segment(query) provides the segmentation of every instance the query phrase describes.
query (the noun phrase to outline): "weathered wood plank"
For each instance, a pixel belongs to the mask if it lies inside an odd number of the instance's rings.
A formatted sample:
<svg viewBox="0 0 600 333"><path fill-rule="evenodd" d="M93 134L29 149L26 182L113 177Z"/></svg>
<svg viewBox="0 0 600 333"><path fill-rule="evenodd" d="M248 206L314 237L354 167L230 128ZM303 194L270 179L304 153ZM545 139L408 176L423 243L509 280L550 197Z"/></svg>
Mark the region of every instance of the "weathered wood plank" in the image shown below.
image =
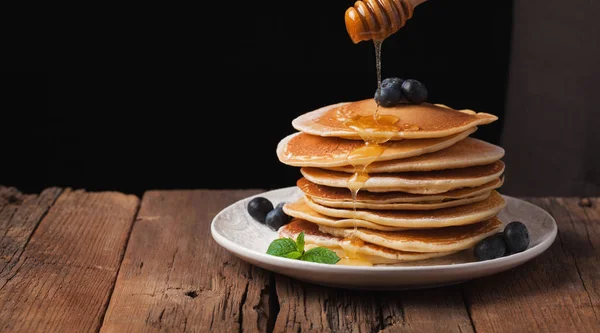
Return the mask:
<svg viewBox="0 0 600 333"><path fill-rule="evenodd" d="M58 188L50 188L45 190L39 195L24 195L14 188L0 187L0 291L6 282L11 270L19 260L25 247L29 241L34 231L43 217L54 202L62 190Z"/></svg>
<svg viewBox="0 0 600 333"><path fill-rule="evenodd" d="M265 332L269 327L270 310L269 303L269 273L234 257L215 243L210 234L210 224L214 216L227 205L258 192L254 190L224 191L219 190L200 190L196 191L150 191L145 193L130 239L113 294L100 332L160 331L177 332Z"/></svg>
<svg viewBox="0 0 600 333"><path fill-rule="evenodd" d="M349 291L341 289L328 288L301 282L277 274L276 279L276 288L280 309L275 323L274 332L373 332L380 328L380 314L376 298L376 293L365 291Z"/></svg>
<svg viewBox="0 0 600 333"><path fill-rule="evenodd" d="M477 332L600 332L600 323L598 312L598 284L600 266L600 236L597 209L579 207L575 198L565 199L540 198L529 200L552 213L557 221L559 228L559 236L550 249L537 258L526 264L509 271L467 283L463 286L468 306Z"/></svg>
<svg viewBox="0 0 600 333"><path fill-rule="evenodd" d="M472 323L463 300L459 286L450 286L433 289L413 290L405 292L383 293L383 297L378 302L383 302L382 309L382 326L385 332L458 332L467 333L474 332Z"/></svg>
<svg viewBox="0 0 600 333"><path fill-rule="evenodd" d="M579 201L578 205L583 208L583 212L588 222L583 225L587 242L582 242L586 246L578 247L574 255L577 259L576 263L579 269L579 273L594 310L596 317L600 319L600 197L594 198L585 198ZM579 217L581 210L573 209ZM580 245L578 242L575 246ZM585 199L589 202L588 204Z"/></svg>
<svg viewBox="0 0 600 333"><path fill-rule="evenodd" d="M560 224L561 231L560 238L563 244L563 249L567 255L571 255L576 268L577 273L591 305L591 309L595 315L596 319L600 319L600 198L594 198L588 199L589 204L585 204L585 200L557 198L550 200L553 204L550 205L549 210L556 218L564 222ZM600 327L596 330L600 332Z"/></svg>
<svg viewBox="0 0 600 333"><path fill-rule="evenodd" d="M372 332L380 331L389 332L473 332L472 324L462 299L459 288L455 286L425 290L401 291L359 291L329 288L304 283L278 275L276 276L276 287L280 310L276 321L274 332Z"/></svg>
<svg viewBox="0 0 600 333"><path fill-rule="evenodd" d="M87 193L83 191L64 190L39 224L37 228L16 264L10 268L4 283L0 288L0 331L21 332L92 332L98 330L108 303L139 201L136 197L117 193Z"/></svg>

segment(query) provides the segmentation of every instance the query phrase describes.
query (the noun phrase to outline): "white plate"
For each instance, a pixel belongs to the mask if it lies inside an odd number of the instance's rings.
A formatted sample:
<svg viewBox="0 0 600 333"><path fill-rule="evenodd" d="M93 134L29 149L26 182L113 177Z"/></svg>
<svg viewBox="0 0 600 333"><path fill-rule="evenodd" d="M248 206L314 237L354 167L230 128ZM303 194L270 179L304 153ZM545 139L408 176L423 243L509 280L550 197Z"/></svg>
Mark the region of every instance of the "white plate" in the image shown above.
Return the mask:
<svg viewBox="0 0 600 333"><path fill-rule="evenodd" d="M211 224L211 233L216 242L235 255L248 262L262 268L304 281L327 286L362 289L399 289L422 288L457 283L493 274L513 268L539 255L553 243L557 234L557 225L552 216L541 208L522 200L506 196L507 206L498 216L504 224L517 220L523 222L527 227L530 234L530 246L526 251L497 259L479 262L474 259L470 249L451 256L397 265L364 267L321 264L277 257L266 254L269 243L278 237L276 232L254 220L247 212L247 202L258 195L271 200L275 206L280 202L291 202L303 194L295 186L262 193L243 199L227 207L216 215Z"/></svg>

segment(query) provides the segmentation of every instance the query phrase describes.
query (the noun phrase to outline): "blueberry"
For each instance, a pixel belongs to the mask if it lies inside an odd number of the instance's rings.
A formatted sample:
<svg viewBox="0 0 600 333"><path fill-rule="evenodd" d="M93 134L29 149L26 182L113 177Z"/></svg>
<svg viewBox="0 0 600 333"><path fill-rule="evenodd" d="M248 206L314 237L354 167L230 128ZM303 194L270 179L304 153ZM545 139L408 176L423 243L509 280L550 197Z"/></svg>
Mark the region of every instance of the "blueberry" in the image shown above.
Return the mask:
<svg viewBox="0 0 600 333"><path fill-rule="evenodd" d="M410 102L414 104L420 104L426 100L428 93L425 85L418 81L413 79L407 79L402 83L401 88L402 93L405 98Z"/></svg>
<svg viewBox="0 0 600 333"><path fill-rule="evenodd" d="M477 260L481 261L493 259L501 257L505 255L506 251L506 245L503 237L499 234L495 234L484 239L475 245L474 250L474 254Z"/></svg>
<svg viewBox="0 0 600 333"><path fill-rule="evenodd" d="M249 214L256 220L261 223L265 223L266 215L273 209L273 205L271 201L263 197L255 197L248 203L247 208Z"/></svg>
<svg viewBox="0 0 600 333"><path fill-rule="evenodd" d="M527 227L522 223L518 221L514 221L505 226L504 232L504 239L506 244L507 250L512 253L518 253L526 250L529 245L530 239Z"/></svg>
<svg viewBox="0 0 600 333"><path fill-rule="evenodd" d="M282 208L284 203L278 205L275 209L271 210L266 216L266 225L272 229L276 231L282 226L290 222L291 217L284 212Z"/></svg>
<svg viewBox="0 0 600 333"><path fill-rule="evenodd" d="M396 77L390 77L392 78L387 78L382 81L374 96L375 100L380 106L387 107L393 106L405 100L402 93L401 87L404 81L403 79Z"/></svg>

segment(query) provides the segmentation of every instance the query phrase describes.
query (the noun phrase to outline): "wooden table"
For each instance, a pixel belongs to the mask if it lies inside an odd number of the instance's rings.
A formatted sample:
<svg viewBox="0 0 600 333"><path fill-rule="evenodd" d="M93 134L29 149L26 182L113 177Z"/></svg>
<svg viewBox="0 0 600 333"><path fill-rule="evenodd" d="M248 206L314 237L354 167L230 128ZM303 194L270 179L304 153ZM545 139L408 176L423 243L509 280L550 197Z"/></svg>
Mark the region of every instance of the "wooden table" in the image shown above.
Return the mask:
<svg viewBox="0 0 600 333"><path fill-rule="evenodd" d="M532 261L510 271L458 285L427 290L384 292L353 291L321 287L301 282L254 267L228 253L212 240L208 226L216 213L229 204L260 191L246 190L149 191L140 199L135 196L112 192L88 192L81 190L50 188L38 194L23 194L12 188L0 187L0 332L7 332L285 332L574 332L600 332L600 198L532 198L526 199L549 211L559 223L559 237L548 251Z"/></svg>

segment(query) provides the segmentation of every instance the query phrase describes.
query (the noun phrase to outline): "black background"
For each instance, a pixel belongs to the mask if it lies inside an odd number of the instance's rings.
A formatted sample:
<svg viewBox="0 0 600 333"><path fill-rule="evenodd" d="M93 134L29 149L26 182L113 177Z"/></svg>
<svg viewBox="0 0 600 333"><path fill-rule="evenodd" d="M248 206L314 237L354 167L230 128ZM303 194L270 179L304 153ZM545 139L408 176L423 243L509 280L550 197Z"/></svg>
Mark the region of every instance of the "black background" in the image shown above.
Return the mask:
<svg viewBox="0 0 600 333"><path fill-rule="evenodd" d="M1 137L3 149L0 184L17 187L26 192L36 192L47 186L65 186L90 190L116 190L140 195L146 189L197 188L274 188L293 185L299 176L298 169L281 164L274 155L277 141L295 131L290 124L296 116L327 104L372 97L376 86L374 50L371 42L352 43L345 30L343 14L352 1L324 1L316 3L278 2L273 13L267 4L244 3L211 9L229 17L227 24L206 22L208 15L180 17L165 14L160 20L139 18L139 24L123 26L123 30L99 31L110 35L105 40L72 45L72 66L44 71L17 71L0 73L0 106L3 117ZM501 138L510 50L512 1L454 1L432 0L417 7L407 25L383 42L382 65L383 77L395 76L418 79L427 85L430 102L496 114L501 118L498 122L480 128L473 136L498 144Z"/></svg>

